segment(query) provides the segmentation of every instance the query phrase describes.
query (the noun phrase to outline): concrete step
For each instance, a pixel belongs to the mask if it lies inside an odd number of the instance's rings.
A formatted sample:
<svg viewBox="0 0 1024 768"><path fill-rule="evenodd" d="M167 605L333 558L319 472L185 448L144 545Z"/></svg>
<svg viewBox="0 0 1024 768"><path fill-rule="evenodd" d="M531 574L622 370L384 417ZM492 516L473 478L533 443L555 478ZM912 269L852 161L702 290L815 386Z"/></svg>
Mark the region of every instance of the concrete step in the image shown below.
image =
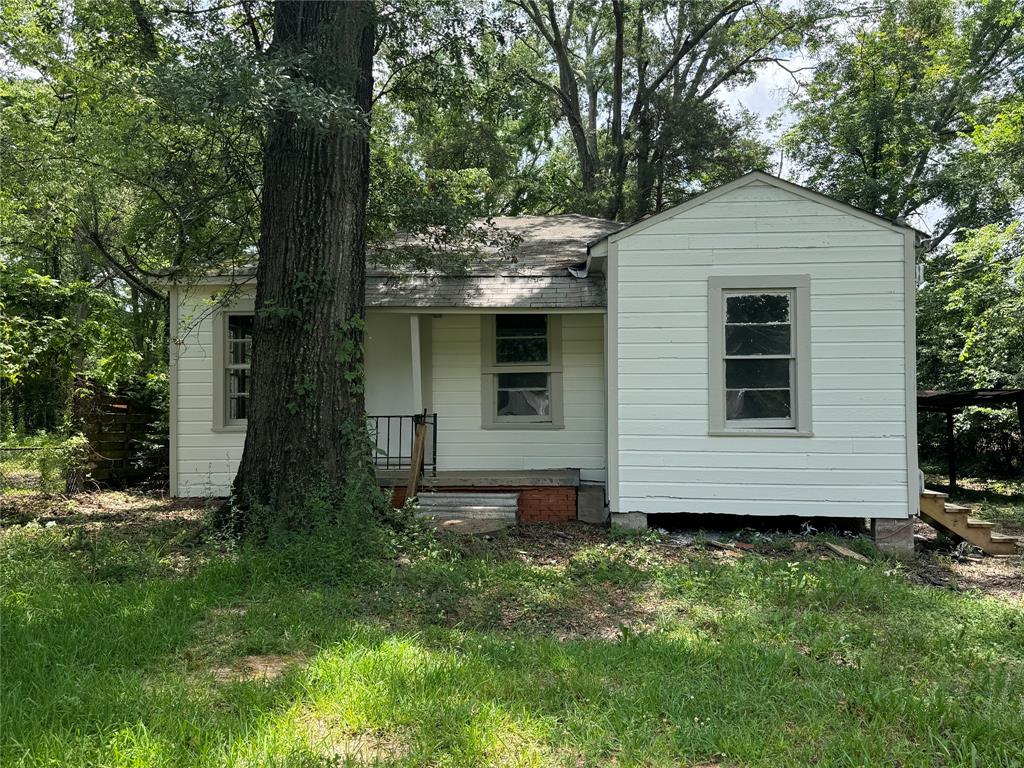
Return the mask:
<svg viewBox="0 0 1024 768"><path fill-rule="evenodd" d="M437 518L457 518L482 520L486 519L515 521L517 516L516 509L502 506L470 506L466 505L456 506L446 506L436 505L428 507L421 507L417 509L417 514L424 517Z"/></svg>

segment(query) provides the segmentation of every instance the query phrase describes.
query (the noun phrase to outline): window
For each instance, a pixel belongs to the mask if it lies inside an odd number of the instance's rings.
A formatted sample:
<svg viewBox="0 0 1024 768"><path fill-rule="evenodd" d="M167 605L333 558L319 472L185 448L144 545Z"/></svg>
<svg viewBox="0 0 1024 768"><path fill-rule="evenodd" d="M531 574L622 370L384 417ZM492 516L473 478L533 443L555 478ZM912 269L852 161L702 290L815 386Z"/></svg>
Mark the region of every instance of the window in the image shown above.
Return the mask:
<svg viewBox="0 0 1024 768"><path fill-rule="evenodd" d="M214 400L213 427L215 431L244 431L248 414L252 380L250 372L254 316L247 303L244 307L220 313L214 317Z"/></svg>
<svg viewBox="0 0 1024 768"><path fill-rule="evenodd" d="M486 317L482 325L482 420L484 428L556 428L561 426L561 370L560 317L542 314L506 314Z"/></svg>
<svg viewBox="0 0 1024 768"><path fill-rule="evenodd" d="M805 276L784 277L714 277L709 280L710 417L710 431L781 431L796 434L808 434L810 430L810 376L808 310L809 279Z"/></svg>
<svg viewBox="0 0 1024 768"><path fill-rule="evenodd" d="M227 353L225 363L225 370L227 385L227 401L226 422L246 421L251 378L249 373L251 357L253 323L254 319L253 315L245 315L231 314L226 317L227 335Z"/></svg>

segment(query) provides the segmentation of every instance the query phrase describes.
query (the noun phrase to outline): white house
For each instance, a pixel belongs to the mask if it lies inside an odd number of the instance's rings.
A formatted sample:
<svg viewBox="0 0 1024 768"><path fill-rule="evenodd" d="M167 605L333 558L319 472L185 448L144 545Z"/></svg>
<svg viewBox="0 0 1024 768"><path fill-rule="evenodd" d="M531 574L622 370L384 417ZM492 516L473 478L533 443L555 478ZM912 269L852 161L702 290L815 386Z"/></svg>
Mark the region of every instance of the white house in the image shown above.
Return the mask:
<svg viewBox="0 0 1024 768"><path fill-rule="evenodd" d="M653 513L710 513L873 518L887 535L907 536L906 520L918 511L915 387L915 231L761 172L754 172L631 226L574 215L497 219L496 224L520 237L508 258L487 258L461 276L425 275L394 277L370 268L367 279L366 408L378 436L382 483L388 483L409 455L412 415L427 412L431 427L424 485L473 492L517 490L521 520L565 520L599 493L616 521L640 525ZM247 370L254 288L251 277L234 275L171 288L172 328L179 329L171 349L171 492L178 496L227 494L242 450L249 383Z"/></svg>

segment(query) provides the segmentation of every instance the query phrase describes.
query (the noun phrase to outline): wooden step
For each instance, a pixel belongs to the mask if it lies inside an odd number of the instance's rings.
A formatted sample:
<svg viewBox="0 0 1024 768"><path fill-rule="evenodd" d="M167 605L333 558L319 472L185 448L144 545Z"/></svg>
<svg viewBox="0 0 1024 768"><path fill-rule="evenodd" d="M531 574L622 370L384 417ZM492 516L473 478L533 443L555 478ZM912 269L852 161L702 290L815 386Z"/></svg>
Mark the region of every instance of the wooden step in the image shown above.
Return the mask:
<svg viewBox="0 0 1024 768"><path fill-rule="evenodd" d="M943 532L949 533L974 545L991 555L1005 555L1014 554L1017 550L1019 538L993 533L994 523L970 517L971 508L945 502L946 495L933 492L924 492L921 496L920 510L922 520Z"/></svg>
<svg viewBox="0 0 1024 768"><path fill-rule="evenodd" d="M995 523L974 518L969 517L967 520L968 527L975 528L994 528Z"/></svg>

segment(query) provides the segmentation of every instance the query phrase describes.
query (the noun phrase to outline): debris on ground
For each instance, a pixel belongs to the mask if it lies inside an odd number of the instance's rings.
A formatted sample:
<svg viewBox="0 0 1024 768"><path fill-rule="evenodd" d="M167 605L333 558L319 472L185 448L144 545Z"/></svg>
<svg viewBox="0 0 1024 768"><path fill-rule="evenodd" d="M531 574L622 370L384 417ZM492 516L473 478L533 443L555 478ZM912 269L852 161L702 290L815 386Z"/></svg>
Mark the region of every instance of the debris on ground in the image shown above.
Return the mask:
<svg viewBox="0 0 1024 768"><path fill-rule="evenodd" d="M833 552L846 558L852 559L865 564L870 562L868 558L844 546L825 541L825 546Z"/></svg>

